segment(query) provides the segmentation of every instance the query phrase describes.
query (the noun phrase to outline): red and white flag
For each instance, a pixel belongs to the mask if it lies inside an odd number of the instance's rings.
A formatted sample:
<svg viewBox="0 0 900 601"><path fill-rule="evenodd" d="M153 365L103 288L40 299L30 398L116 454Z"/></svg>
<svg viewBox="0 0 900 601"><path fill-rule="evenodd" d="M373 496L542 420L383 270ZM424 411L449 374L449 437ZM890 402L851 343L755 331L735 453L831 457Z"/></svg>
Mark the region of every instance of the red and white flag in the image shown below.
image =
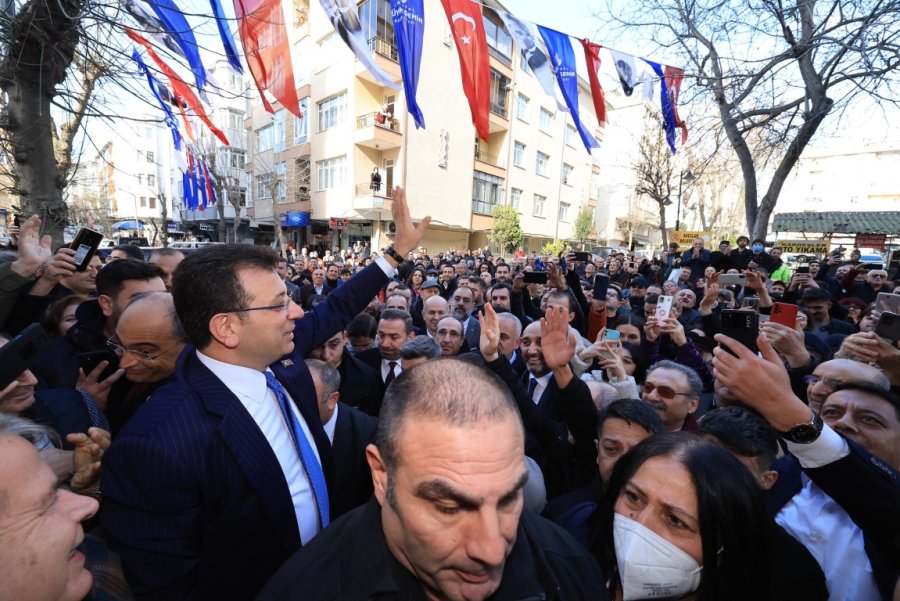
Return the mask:
<svg viewBox="0 0 900 601"><path fill-rule="evenodd" d="M444 9L450 25L459 55L463 88L469 103L475 128L479 137L487 141L489 134L490 92L491 81L488 49L481 10L481 4L470 0L441 0Z"/></svg>
<svg viewBox="0 0 900 601"><path fill-rule="evenodd" d="M686 143L688 135L688 131L686 123L680 118L677 108L681 85L684 77L684 70L682 69L670 66L664 66L664 76L669 95L674 116L674 121L675 127L682 130L682 144Z"/></svg>
<svg viewBox="0 0 900 601"><path fill-rule="evenodd" d="M599 80L599 73L601 62L599 57L600 45L593 43L586 39L582 39L581 42L584 48L586 63L588 67L589 78L596 115L601 126L605 125L607 121L604 93Z"/></svg>

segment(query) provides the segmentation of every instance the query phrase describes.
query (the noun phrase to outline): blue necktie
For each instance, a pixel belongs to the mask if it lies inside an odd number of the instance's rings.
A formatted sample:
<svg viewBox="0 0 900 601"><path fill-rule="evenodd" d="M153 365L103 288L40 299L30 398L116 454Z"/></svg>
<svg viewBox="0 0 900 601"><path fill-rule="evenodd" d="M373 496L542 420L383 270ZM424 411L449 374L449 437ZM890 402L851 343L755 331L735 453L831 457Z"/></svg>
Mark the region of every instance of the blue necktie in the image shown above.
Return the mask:
<svg viewBox="0 0 900 601"><path fill-rule="evenodd" d="M305 436L299 421L296 415L289 405L290 402L284 389L272 373L267 371L265 375L268 386L274 393L286 422L289 426L296 449L309 479L316 499L320 524L323 529L329 525L329 504L326 478L310 443Z"/></svg>
<svg viewBox="0 0 900 601"><path fill-rule="evenodd" d="M530 377L529 383L528 394L529 398L533 400L533 395L538 383L536 379L532 377L531 379Z"/></svg>
<svg viewBox="0 0 900 601"><path fill-rule="evenodd" d="M105 415L90 395L84 391L79 390L84 403L89 415L93 427L97 427L107 431L111 430L110 425Z"/></svg>

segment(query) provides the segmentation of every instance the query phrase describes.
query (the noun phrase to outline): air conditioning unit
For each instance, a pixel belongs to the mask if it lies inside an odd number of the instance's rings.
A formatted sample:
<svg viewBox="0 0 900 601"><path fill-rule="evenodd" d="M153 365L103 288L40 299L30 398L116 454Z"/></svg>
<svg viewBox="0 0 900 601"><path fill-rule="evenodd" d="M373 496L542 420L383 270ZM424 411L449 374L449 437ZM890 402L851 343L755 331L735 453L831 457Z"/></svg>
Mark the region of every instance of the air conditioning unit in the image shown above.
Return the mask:
<svg viewBox="0 0 900 601"><path fill-rule="evenodd" d="M395 234L397 229L395 223L391 221L388 225L388 232L391 234Z"/></svg>

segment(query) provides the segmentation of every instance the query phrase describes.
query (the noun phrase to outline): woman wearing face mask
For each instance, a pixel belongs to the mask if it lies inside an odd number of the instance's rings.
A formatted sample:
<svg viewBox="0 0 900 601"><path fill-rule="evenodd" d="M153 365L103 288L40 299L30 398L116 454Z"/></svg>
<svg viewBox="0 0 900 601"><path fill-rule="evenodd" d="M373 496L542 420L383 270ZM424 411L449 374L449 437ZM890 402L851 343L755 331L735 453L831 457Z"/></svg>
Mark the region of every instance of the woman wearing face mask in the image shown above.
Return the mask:
<svg viewBox="0 0 900 601"><path fill-rule="evenodd" d="M621 601L648 599L676 599L690 601L748 601L768 598L768 576L765 559L766 514L759 489L750 472L729 452L686 432L662 433L643 441L621 458L615 467L596 514L597 522L591 548L609 579L611 598Z"/></svg>

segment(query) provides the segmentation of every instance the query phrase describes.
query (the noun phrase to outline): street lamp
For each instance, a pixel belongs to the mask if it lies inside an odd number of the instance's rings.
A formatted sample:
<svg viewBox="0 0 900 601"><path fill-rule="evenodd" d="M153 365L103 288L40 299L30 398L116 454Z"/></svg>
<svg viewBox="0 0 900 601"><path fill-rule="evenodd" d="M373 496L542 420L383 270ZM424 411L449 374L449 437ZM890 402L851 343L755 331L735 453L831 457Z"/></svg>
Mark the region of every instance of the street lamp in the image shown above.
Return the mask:
<svg viewBox="0 0 900 601"><path fill-rule="evenodd" d="M681 207L682 199L682 182L685 181L691 182L696 180L697 178L689 169L687 172L681 170L679 180L678 201L675 230L679 232L680 228Z"/></svg>

